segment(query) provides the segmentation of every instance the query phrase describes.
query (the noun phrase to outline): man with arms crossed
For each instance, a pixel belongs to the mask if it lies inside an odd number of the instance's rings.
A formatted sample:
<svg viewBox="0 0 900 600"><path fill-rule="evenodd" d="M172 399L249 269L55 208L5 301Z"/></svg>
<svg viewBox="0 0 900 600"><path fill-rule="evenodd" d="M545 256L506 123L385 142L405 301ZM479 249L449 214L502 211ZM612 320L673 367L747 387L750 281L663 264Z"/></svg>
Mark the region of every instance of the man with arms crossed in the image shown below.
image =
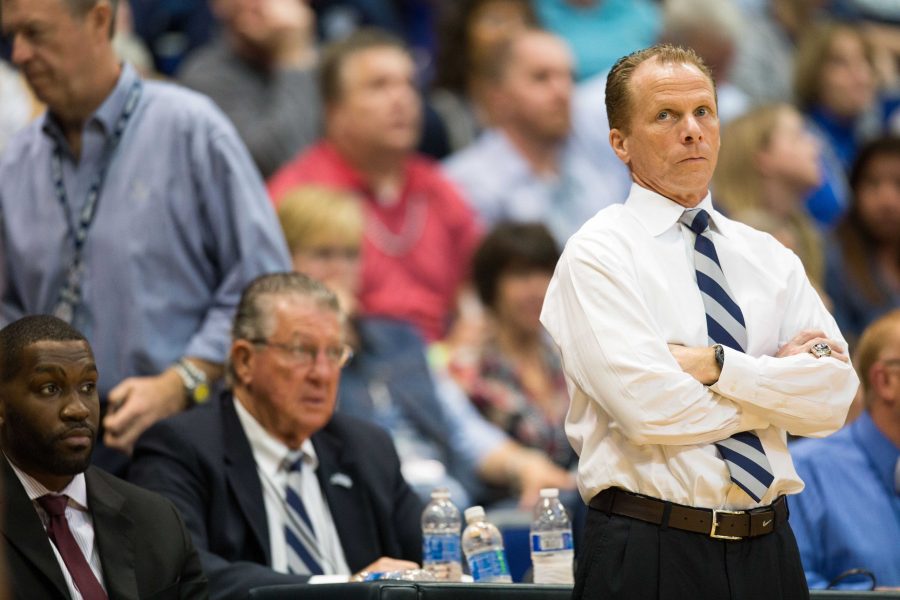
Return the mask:
<svg viewBox="0 0 900 600"><path fill-rule="evenodd" d="M627 203L604 209L570 239L549 288L541 319L562 352L571 399L565 430L579 455L578 482L583 499L591 505L574 598L802 598L808 595L795 540L788 526L785 496L802 490L786 447L785 432L806 436L827 435L841 425L859 382L846 356L843 338L806 277L798 259L769 236L728 219L714 209L708 189L720 145L715 89L707 68L693 51L658 45L622 58L609 74L606 96L612 148L630 170L634 181Z"/></svg>

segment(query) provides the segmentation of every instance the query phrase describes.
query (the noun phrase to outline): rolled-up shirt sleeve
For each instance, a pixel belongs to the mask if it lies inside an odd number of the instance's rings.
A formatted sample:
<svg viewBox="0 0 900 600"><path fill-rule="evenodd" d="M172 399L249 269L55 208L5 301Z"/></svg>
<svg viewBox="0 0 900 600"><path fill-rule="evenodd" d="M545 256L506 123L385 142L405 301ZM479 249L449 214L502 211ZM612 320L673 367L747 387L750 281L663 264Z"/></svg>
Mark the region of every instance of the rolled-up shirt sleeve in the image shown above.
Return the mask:
<svg viewBox="0 0 900 600"><path fill-rule="evenodd" d="M200 328L191 338L183 354L219 363L226 356L230 342L231 322L242 291L257 276L264 273L290 270L290 261L285 241L261 179L246 150L231 126L220 122L224 118L217 114L210 120L220 125L208 131L208 138L198 137L192 150L195 161L193 172L194 184L200 203L204 231L198 233L203 236L206 252L216 265L219 275L210 305Z"/></svg>
<svg viewBox="0 0 900 600"><path fill-rule="evenodd" d="M432 376L435 383L437 397L447 419L449 442L452 448L472 470L477 470L486 456L498 448L509 439L504 432L486 420L476 409L462 389L446 372L432 369Z"/></svg>

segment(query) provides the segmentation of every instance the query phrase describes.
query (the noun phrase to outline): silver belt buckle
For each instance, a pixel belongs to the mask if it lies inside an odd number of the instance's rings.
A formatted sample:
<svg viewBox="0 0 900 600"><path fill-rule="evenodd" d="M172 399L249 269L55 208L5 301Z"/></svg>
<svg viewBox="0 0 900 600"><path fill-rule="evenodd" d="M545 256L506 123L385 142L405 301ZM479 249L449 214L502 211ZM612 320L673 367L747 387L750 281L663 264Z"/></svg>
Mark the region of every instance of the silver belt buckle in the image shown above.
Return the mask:
<svg viewBox="0 0 900 600"><path fill-rule="evenodd" d="M744 539L740 536L734 536L719 534L717 530L719 524L718 517L720 514L739 515L744 514L744 511L735 511L720 509L712 509L712 523L710 533L711 538L726 540L739 540Z"/></svg>

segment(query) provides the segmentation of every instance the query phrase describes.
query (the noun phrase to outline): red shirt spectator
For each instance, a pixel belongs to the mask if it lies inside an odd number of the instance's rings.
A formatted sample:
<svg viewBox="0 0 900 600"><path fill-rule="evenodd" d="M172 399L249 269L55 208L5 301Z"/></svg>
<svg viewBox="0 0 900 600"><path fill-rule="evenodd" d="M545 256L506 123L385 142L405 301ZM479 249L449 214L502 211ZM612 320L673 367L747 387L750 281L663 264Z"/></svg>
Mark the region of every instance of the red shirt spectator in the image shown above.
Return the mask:
<svg viewBox="0 0 900 600"><path fill-rule="evenodd" d="M404 319L415 324L430 341L440 339L446 331L448 317L454 306L456 292L466 275L471 254L479 239L480 229L469 206L431 160L413 153L404 161L402 183L398 198L392 202L380 201L362 173L356 170L329 141L322 141L279 170L268 183L270 194L276 204L293 188L305 184L324 184L354 191L363 198L366 212L366 228L363 249L361 308L364 313Z"/></svg>

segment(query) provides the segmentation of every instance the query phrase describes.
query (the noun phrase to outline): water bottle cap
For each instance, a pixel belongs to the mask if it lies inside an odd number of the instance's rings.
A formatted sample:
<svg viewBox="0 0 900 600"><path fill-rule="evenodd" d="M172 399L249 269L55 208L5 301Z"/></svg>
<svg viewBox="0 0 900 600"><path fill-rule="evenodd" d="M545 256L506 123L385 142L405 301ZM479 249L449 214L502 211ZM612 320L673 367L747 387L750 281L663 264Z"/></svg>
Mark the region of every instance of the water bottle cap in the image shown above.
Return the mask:
<svg viewBox="0 0 900 600"><path fill-rule="evenodd" d="M436 499L450 499L450 493L448 488L440 487L432 490L431 494L431 498Z"/></svg>
<svg viewBox="0 0 900 600"><path fill-rule="evenodd" d="M540 498L559 498L559 488L542 488L540 491Z"/></svg>
<svg viewBox="0 0 900 600"><path fill-rule="evenodd" d="M464 515L467 522L469 522L475 519L484 517L485 515L484 507L476 505L468 508L464 511Z"/></svg>

